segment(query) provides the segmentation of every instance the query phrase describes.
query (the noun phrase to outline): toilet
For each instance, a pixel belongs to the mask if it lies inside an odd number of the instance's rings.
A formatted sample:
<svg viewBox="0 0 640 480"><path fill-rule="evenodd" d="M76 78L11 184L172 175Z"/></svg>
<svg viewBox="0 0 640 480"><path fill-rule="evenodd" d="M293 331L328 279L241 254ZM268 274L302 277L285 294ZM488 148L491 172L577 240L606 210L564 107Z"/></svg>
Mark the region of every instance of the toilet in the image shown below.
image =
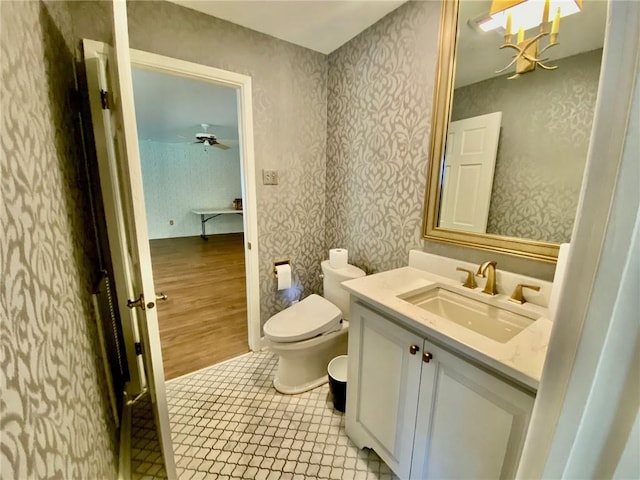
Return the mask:
<svg viewBox="0 0 640 480"><path fill-rule="evenodd" d="M323 275L324 297L313 294L271 317L264 325L264 333L265 345L279 357L277 370L273 382L275 389L283 394L298 394L320 386L328 381L327 370L328 363L336 356L346 354L348 333L349 294L340 284L344 281L365 276L364 271L352 265L339 269L333 269L327 259L321 263Z"/></svg>

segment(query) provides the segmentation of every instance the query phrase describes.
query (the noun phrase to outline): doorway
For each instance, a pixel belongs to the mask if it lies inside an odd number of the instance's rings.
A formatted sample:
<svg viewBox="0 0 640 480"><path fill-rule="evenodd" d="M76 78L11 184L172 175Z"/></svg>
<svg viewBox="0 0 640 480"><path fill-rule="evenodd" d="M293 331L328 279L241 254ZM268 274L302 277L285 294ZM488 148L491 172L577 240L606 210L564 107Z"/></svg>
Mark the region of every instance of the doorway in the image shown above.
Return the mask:
<svg viewBox="0 0 640 480"><path fill-rule="evenodd" d="M153 147L153 140L163 138L173 151L167 157L174 158L177 150L191 148L190 157L196 161L227 162L235 155L240 179L240 194L231 188L209 204L202 198L193 200L189 207L183 204L182 218L166 217L159 232L148 229L156 290L169 296L166 302L159 301L158 310L166 378L170 379L208 366L233 356L235 352L261 349L260 328L255 167L253 153L253 123L251 101L251 78L240 74L132 49L130 53L134 79L141 72L192 82L190 89L225 89L227 96L214 98L228 111L232 109L237 123L230 128L229 122L205 115L180 119L175 109L165 106L165 112L151 111L152 115L161 115L183 123L183 127L167 125L170 130L158 131L148 136L139 135L139 145ZM206 132L214 134L217 140L230 149L222 149L210 144L197 143L196 135L205 132L201 123L207 123ZM203 209L223 209L227 212L210 220L211 215L205 216L204 230L201 216L193 211ZM172 96L177 102L186 99L184 90L172 90ZM206 107L208 93L196 98ZM186 275L192 279L186 282L179 269L192 271ZM140 134L144 118L140 117L137 125ZM239 198L242 204L239 212L234 201ZM181 359L173 368L171 357ZM145 198L147 212L152 203ZM165 344L174 351L165 353ZM182 189L191 190L188 182ZM189 334L199 342L188 340ZM213 317L217 326L210 325ZM165 324L167 335L162 333ZM200 238L204 232L207 239Z"/></svg>
<svg viewBox="0 0 640 480"><path fill-rule="evenodd" d="M239 146L238 110L236 89L207 82L133 66L132 73L141 167L154 283L163 300L158 302L158 317L165 378L169 380L249 352L245 264L241 154Z"/></svg>

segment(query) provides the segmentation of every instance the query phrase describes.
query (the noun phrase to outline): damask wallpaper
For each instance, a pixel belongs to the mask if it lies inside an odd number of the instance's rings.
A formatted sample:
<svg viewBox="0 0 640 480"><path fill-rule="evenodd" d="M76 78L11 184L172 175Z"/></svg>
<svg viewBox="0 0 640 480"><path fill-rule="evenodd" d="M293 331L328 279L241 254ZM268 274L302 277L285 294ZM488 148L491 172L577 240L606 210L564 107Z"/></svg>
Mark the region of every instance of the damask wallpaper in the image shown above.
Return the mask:
<svg viewBox="0 0 640 480"><path fill-rule="evenodd" d="M43 478L117 478L117 433L109 408L90 300L91 287L96 283L97 264L84 167L70 95L74 86L74 41L70 14L66 3L17 2L1 1L0 6L1 47L0 68L1 119L0 280L0 477L10 479Z"/></svg>
<svg viewBox="0 0 640 480"><path fill-rule="evenodd" d="M422 209L425 190L434 77L437 53L440 6L439 2L408 2L334 52L329 55L327 146L327 217L326 248L345 247L349 249L350 261L369 271L382 271L406 265L409 248L421 248Z"/></svg>
<svg viewBox="0 0 640 480"><path fill-rule="evenodd" d="M194 208L209 208L233 209L233 199L241 197L241 180L239 150L236 144L227 151L212 147L205 148L200 144L177 144L148 141L141 141L140 146L140 153L149 239L196 236L201 233L201 217L191 212ZM232 214L219 216L205 224L207 234L243 232L243 220L241 215ZM173 226L168 221L173 219Z"/></svg>
<svg viewBox="0 0 640 480"><path fill-rule="evenodd" d="M167 2L166 1L128 2L130 44L133 48L220 68L252 76L253 91L254 140L256 162L260 272L261 317L263 321L290 304L291 300L321 290L320 262L328 256L325 243L325 192L327 113L327 56L215 18ZM73 2L72 13L76 37L108 42L110 37L106 2ZM275 280L272 274L273 260L289 258L293 269L294 287L284 294L277 292ZM262 186L262 168L279 170L279 186Z"/></svg>
<svg viewBox="0 0 640 480"><path fill-rule="evenodd" d="M555 62L560 67L552 72L538 70L511 81L498 77L455 89L451 120L458 120L497 111L503 111L502 123L487 230L488 233L559 243L570 241L587 154L598 86L602 49L566 58Z"/></svg>

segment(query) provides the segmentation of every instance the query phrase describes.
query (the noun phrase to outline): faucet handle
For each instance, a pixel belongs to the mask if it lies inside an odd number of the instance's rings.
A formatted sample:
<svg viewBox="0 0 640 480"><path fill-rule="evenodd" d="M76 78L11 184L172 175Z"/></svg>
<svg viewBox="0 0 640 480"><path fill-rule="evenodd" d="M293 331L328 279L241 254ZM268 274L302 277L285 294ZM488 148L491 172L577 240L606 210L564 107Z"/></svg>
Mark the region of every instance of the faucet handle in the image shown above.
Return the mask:
<svg viewBox="0 0 640 480"><path fill-rule="evenodd" d="M474 277L474 272L470 270L460 267L456 267L456 271L466 272L467 273L467 277L464 283L463 282L463 287L473 289L477 287L477 284Z"/></svg>
<svg viewBox="0 0 640 480"><path fill-rule="evenodd" d="M515 288L509 300L515 303L524 304L526 300L523 294L523 288L527 288L536 291L540 291L540 286L534 285L518 284Z"/></svg>

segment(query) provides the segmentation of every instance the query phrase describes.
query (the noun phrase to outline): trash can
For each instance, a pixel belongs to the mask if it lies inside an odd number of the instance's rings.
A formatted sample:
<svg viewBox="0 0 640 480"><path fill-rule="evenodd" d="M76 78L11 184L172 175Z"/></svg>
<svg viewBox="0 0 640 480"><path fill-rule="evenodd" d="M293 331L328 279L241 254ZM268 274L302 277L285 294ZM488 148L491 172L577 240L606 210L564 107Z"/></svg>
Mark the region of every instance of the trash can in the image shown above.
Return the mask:
<svg viewBox="0 0 640 480"><path fill-rule="evenodd" d="M341 412L345 412L347 377L347 367L348 355L340 355L331 360L328 366L329 386L333 401L334 408Z"/></svg>

